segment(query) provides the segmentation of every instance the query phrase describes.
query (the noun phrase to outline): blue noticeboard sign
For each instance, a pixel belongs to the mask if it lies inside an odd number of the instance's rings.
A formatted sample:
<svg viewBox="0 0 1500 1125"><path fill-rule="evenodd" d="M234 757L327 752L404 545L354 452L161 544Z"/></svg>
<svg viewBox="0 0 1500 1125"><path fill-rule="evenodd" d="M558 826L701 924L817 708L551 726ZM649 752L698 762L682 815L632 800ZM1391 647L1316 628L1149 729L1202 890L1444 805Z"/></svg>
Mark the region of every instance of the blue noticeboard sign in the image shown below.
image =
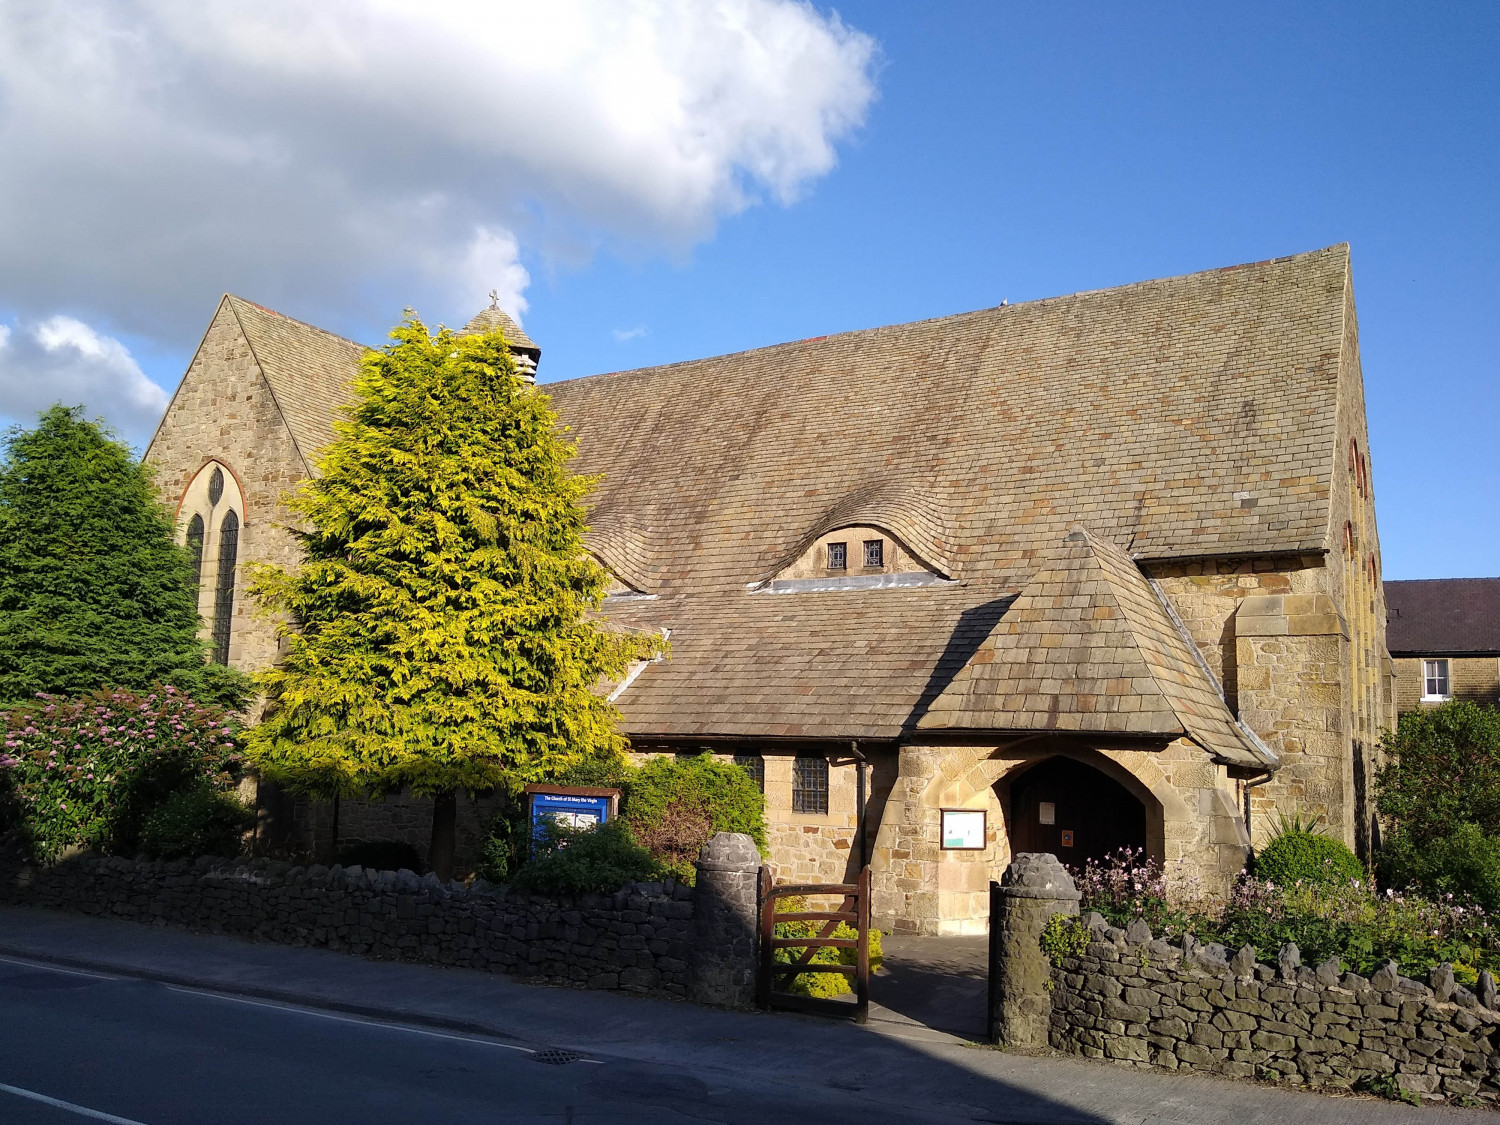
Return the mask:
<svg viewBox="0 0 1500 1125"><path fill-rule="evenodd" d="M548 820L571 828L589 828L608 822L616 815L620 793L619 789L610 789L539 785L526 786L530 802L530 816L534 836L538 835L542 824Z"/></svg>

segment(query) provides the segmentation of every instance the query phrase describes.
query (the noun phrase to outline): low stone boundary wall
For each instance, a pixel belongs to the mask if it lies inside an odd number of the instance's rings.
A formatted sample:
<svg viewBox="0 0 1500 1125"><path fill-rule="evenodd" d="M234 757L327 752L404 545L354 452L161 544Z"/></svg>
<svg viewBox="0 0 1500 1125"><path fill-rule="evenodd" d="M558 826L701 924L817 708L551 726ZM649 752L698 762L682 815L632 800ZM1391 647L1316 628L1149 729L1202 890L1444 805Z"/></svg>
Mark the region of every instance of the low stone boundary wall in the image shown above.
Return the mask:
<svg viewBox="0 0 1500 1125"><path fill-rule="evenodd" d="M1401 977L1391 961L1368 978L1340 972L1337 960L1315 967L1302 966L1296 946L1283 946L1277 967L1258 964L1249 945L1230 957L1221 945L1198 943L1186 936L1179 946L1156 940L1142 920L1121 931L1093 912L1084 918L1090 940L1081 955L1060 957L1051 972L1050 1044L1056 1050L1139 1065L1189 1069L1230 1076L1284 1079L1315 1086L1347 1086L1392 1075L1399 1089L1420 1095L1489 1096L1500 1092L1500 1025L1495 984L1487 972L1481 976L1477 994L1455 984L1451 967L1439 966L1426 984Z"/></svg>
<svg viewBox="0 0 1500 1125"><path fill-rule="evenodd" d="M460 966L594 988L687 995L695 934L693 889L670 883L628 884L615 894L587 894L561 899L524 895L480 882L470 887L408 872L374 872L355 867L297 867L265 859L153 862L83 855L48 868L9 868L0 879L0 898L18 904L228 934L298 946L319 946L366 956ZM748 1000L732 995L718 998L721 1003Z"/></svg>

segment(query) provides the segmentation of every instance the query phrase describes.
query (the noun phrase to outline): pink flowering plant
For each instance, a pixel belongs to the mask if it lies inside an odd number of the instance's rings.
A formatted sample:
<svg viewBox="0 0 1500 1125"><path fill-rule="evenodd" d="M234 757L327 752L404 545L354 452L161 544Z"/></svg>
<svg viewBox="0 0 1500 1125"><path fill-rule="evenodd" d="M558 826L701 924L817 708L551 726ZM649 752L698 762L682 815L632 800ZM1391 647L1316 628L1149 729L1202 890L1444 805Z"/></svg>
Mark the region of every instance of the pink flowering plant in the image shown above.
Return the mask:
<svg viewBox="0 0 1500 1125"><path fill-rule="evenodd" d="M1274 964L1283 943L1296 943L1306 965L1337 957L1345 970L1367 975L1388 959L1396 961L1407 976L1423 976L1436 964L1451 962L1460 981L1472 985L1484 968L1500 976L1500 933L1495 916L1470 899L1450 894L1432 897L1374 888L1367 879L1336 879L1324 872L1314 879L1281 883L1242 873L1226 897L1205 896L1191 879L1177 879L1172 898L1167 897L1167 869L1140 850L1124 849L1073 871L1082 898L1081 911L1096 911L1121 928L1138 918L1145 920L1157 938L1176 939L1189 932L1202 942L1218 942L1232 953L1247 943L1255 948L1260 962Z"/></svg>
<svg viewBox="0 0 1500 1125"><path fill-rule="evenodd" d="M72 846L128 854L137 847L142 819L175 793L198 788L224 789L232 784L241 764L237 732L224 709L200 704L168 685L146 694L107 689L73 699L39 695L36 700L0 713L0 788L9 822L34 860L51 861Z"/></svg>
<svg viewBox="0 0 1500 1125"><path fill-rule="evenodd" d="M1143 849L1126 847L1110 853L1102 860L1089 859L1082 868L1072 868L1076 886L1082 894L1082 912L1096 911L1112 924L1124 928L1137 919L1144 919L1157 937L1176 937L1190 929L1197 916L1194 910L1181 908L1169 900L1167 871L1161 863L1148 856ZM1178 902L1192 902L1200 898L1195 880L1185 880L1187 885L1172 897Z"/></svg>

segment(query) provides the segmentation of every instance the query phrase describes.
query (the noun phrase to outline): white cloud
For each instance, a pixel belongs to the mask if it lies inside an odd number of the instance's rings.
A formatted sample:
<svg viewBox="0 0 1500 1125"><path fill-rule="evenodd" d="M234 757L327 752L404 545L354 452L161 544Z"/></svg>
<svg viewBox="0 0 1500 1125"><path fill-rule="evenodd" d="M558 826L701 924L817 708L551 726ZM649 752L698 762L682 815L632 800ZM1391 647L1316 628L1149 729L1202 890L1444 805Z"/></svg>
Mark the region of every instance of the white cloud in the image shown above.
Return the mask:
<svg viewBox="0 0 1500 1125"><path fill-rule="evenodd" d="M132 441L143 442L162 413L168 397L165 391L147 378L125 345L72 317L57 315L29 326L27 332L13 335L10 326L0 327L0 414L29 425L37 413L57 403L84 406L89 416L102 415Z"/></svg>
<svg viewBox="0 0 1500 1125"><path fill-rule="evenodd" d="M459 275L467 290L482 294L486 285L491 287L499 304L520 324L529 304L523 294L530 281L529 272L519 263L519 245L513 233L481 227L475 233L465 253Z"/></svg>
<svg viewBox="0 0 1500 1125"><path fill-rule="evenodd" d="M201 328L218 293L228 288L305 318L386 322L408 302L431 319L467 317L496 287L518 312L528 279L519 252L575 263L602 249L678 250L710 234L716 222L764 198L788 203L836 165L836 146L859 126L873 97L874 41L802 0L457 0L423 5L400 0L260 0L254 5L187 0L15 0L0 9L0 226L0 305L37 317L63 305L129 332L180 342Z"/></svg>
<svg viewBox="0 0 1500 1125"><path fill-rule="evenodd" d="M639 325L629 329L616 329L611 332L614 340L619 343L624 343L645 336L647 332L646 326Z"/></svg>

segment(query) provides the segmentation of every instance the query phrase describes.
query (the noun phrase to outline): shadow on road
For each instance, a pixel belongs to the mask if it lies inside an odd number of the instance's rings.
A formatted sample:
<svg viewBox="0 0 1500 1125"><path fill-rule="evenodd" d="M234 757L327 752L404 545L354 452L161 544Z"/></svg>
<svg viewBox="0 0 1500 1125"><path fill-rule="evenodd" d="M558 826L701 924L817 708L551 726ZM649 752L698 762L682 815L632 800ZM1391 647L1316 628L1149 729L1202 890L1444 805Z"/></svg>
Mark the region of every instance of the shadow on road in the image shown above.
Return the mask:
<svg viewBox="0 0 1500 1125"><path fill-rule="evenodd" d="M928 937L893 935L884 938L884 970L871 980L871 1001L906 1021L971 1040L981 1040L985 1031L988 938L984 936Z"/></svg>

